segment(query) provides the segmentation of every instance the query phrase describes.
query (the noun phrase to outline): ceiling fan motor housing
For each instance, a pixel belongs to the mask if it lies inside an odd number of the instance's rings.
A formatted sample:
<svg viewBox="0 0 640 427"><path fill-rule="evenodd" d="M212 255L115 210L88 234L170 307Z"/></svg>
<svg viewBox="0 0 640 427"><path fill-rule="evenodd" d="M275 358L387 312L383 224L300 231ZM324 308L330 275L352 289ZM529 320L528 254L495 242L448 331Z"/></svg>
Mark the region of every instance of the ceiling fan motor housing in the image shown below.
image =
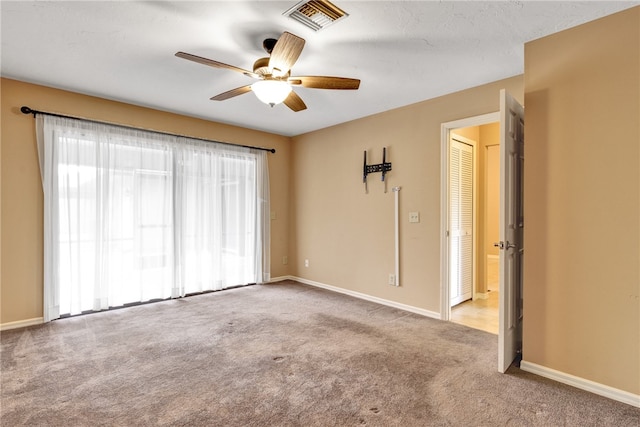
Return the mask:
<svg viewBox="0 0 640 427"><path fill-rule="evenodd" d="M271 54L277 42L277 39L272 38L268 38L263 41L263 47L265 51L269 54Z"/></svg>
<svg viewBox="0 0 640 427"><path fill-rule="evenodd" d="M269 62L270 58L268 57L263 57L265 58L260 58L254 62L253 68L253 72L258 75L265 76L271 74L271 73L269 69Z"/></svg>
<svg viewBox="0 0 640 427"><path fill-rule="evenodd" d="M270 58L265 56L264 58L260 58L254 62L253 68L253 72L266 79L285 80L291 75L289 70L285 75L279 76L273 76L273 69L269 68L269 64Z"/></svg>

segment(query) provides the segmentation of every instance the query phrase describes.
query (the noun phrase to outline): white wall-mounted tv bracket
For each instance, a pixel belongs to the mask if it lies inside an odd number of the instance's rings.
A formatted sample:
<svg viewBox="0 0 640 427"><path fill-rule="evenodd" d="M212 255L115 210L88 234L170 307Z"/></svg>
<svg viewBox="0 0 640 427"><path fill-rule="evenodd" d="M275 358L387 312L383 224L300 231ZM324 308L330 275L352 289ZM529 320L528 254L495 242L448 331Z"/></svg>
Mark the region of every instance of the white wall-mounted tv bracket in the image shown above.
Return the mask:
<svg viewBox="0 0 640 427"><path fill-rule="evenodd" d="M367 175L371 173L381 172L381 181L384 182L384 192L387 193L387 184L385 179L386 173L392 170L392 165L390 162L386 162L386 147L383 147L383 159L382 163L373 165L367 165L367 150L364 151L363 180L365 188L365 193L368 194Z"/></svg>

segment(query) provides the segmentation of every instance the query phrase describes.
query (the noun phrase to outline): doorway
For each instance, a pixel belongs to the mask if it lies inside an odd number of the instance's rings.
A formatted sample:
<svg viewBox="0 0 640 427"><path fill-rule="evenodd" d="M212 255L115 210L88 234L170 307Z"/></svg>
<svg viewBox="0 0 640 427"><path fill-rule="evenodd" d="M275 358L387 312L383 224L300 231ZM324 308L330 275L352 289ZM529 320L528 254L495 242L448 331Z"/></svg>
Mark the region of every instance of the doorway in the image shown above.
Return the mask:
<svg viewBox="0 0 640 427"><path fill-rule="evenodd" d="M488 150L492 150L491 155L496 154L490 146L499 146L499 131L500 113L496 112L442 124L442 176L443 190L441 194L441 205L443 209L441 218L442 238L442 252L441 276L443 280L443 288L441 304L441 320L464 322L468 326L489 331L494 334L498 333L497 325L499 312L498 293L499 288L497 262L498 251L488 250L487 246L497 240L489 242L499 217L493 219L493 214L487 213L487 201L486 182L489 177L486 172L488 167L495 168L495 163L487 164ZM460 301L452 300L452 290L451 277L455 282L455 273L450 272L452 268L459 268L462 258L456 257L450 246L455 245L451 237L450 216L452 209L450 198L450 152L452 136L475 142L476 148L476 165L473 169L472 176L476 188L475 201L473 235L473 255L463 262L471 264L472 290L470 297ZM497 170L499 180L499 162ZM481 138L480 131L481 127L483 134Z"/></svg>
<svg viewBox="0 0 640 427"><path fill-rule="evenodd" d="M499 210L499 242L494 242L500 251L499 260L499 280L498 371L502 373L506 372L518 355L522 353L522 328L523 322L522 273L524 249L523 236L524 225L523 206L524 126L524 107L503 88L500 92L500 112L445 123L441 125L441 296L441 319L447 321L451 319L450 259L451 255L449 249L451 241L449 230L449 156L450 134L456 129L499 122L500 183Z"/></svg>
<svg viewBox="0 0 640 427"><path fill-rule="evenodd" d="M449 145L449 226L450 240L449 253L450 321L498 335L499 322L499 251L492 243L499 241L499 215L500 173L499 152L500 136L499 122L493 122L468 127L451 129Z"/></svg>

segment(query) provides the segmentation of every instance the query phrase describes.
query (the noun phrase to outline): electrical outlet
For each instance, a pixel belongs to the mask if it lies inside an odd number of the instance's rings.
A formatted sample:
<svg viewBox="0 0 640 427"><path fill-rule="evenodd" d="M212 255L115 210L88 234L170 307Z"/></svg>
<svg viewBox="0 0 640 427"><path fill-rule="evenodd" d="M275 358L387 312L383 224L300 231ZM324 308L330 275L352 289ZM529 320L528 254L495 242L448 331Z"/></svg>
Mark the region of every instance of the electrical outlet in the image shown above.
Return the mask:
<svg viewBox="0 0 640 427"><path fill-rule="evenodd" d="M277 215L275 211L271 211L270 214L271 220L275 220L277 219Z"/></svg>
<svg viewBox="0 0 640 427"><path fill-rule="evenodd" d="M304 263L305 267L309 267L309 260L307 259L305 259Z"/></svg>
<svg viewBox="0 0 640 427"><path fill-rule="evenodd" d="M389 274L388 280L388 284L394 286L395 286L395 275L393 274Z"/></svg>
<svg viewBox="0 0 640 427"><path fill-rule="evenodd" d="M288 256L283 256L282 260L282 264L285 265L289 264L288 263Z"/></svg>
<svg viewBox="0 0 640 427"><path fill-rule="evenodd" d="M409 212L409 222L412 223L419 223L420 221L419 212Z"/></svg>

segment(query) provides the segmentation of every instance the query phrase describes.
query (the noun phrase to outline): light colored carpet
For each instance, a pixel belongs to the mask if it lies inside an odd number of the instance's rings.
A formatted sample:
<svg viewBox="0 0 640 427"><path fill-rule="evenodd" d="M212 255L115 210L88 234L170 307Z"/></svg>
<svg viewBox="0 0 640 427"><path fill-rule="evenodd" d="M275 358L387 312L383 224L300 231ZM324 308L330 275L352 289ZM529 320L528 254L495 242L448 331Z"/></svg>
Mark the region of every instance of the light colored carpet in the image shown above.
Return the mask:
<svg viewBox="0 0 640 427"><path fill-rule="evenodd" d="M497 373L497 336L452 323L443 322L293 282L254 286L60 320L44 325L1 333L1 426L476 426L639 426L639 409L510 368L507 374Z"/></svg>

